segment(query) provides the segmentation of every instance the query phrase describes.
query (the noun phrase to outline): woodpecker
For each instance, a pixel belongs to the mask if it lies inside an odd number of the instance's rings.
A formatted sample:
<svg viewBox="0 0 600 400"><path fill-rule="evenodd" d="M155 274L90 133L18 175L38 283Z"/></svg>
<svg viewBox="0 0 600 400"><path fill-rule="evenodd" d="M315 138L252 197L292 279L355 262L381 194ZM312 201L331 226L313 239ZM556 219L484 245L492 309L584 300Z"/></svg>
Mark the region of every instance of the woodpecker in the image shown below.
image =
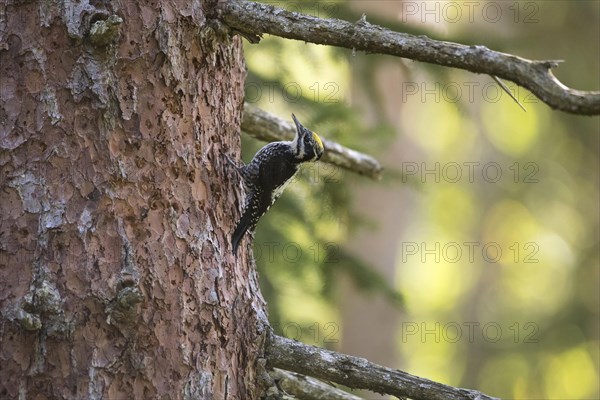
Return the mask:
<svg viewBox="0 0 600 400"><path fill-rule="evenodd" d="M324 151L323 143L318 135L301 125L297 118L292 114L296 127L296 134L293 141L281 141L269 143L258 151L249 164L242 167L240 171L247 191L247 196L242 216L232 236L232 244L234 256L237 252L237 249L244 235L248 231L252 232L259 220L269 209L281 194L291 179L298 171L300 164L307 162L314 162L320 159Z"/></svg>

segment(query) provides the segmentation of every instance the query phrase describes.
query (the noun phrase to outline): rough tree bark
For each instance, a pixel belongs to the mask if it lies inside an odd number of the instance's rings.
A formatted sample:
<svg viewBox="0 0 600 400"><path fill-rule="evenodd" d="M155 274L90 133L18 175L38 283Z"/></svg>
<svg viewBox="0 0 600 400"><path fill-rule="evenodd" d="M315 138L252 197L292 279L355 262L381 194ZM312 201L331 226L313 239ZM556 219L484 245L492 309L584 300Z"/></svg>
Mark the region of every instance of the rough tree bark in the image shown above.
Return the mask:
<svg viewBox="0 0 600 400"><path fill-rule="evenodd" d="M240 184L223 155L239 156L239 138L245 71L240 40L224 35L209 21L216 4L210 1L84 2L3 2L0 6L0 313L0 397L89 399L160 398L256 398L259 391L256 374L265 304L259 293L254 268L230 255L229 235L240 205Z"/></svg>

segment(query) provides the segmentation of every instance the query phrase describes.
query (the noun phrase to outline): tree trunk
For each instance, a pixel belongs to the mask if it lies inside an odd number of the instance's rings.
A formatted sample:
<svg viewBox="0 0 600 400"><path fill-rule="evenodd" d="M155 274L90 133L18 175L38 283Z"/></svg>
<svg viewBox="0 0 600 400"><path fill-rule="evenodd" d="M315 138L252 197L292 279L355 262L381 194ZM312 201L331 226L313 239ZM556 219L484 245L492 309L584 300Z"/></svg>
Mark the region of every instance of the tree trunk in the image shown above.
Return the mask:
<svg viewBox="0 0 600 400"><path fill-rule="evenodd" d="M224 155L239 156L239 133L245 72L240 38L232 39L210 20L215 6L212 2L169 2L160 0L154 3L119 2L17 2L0 5L0 210L0 398L160 398L257 398L256 371L265 306L258 289L254 265L246 262L246 251L235 261L228 238L239 212L240 182Z"/></svg>

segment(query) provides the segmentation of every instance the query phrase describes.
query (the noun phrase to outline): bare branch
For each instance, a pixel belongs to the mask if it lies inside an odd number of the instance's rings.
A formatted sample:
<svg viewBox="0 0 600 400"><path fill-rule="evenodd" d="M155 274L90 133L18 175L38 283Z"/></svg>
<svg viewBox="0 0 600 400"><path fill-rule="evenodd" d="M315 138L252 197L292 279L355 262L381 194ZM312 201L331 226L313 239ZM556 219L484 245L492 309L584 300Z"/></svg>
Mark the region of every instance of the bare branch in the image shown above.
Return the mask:
<svg viewBox="0 0 600 400"><path fill-rule="evenodd" d="M309 400L363 400L361 398L336 388L317 379L307 376L275 368L270 374L273 378L278 381L279 386L288 394L294 396L294 398Z"/></svg>
<svg viewBox="0 0 600 400"><path fill-rule="evenodd" d="M592 115L600 115L600 91L580 91L566 87L552 74L551 69L558 66L559 61L535 61L491 50L483 46L469 46L391 31L362 20L354 23L336 19L323 19L284 10L268 5L244 1L224 1L221 6L222 20L234 29L257 38L266 33L282 37L320 44L336 46L373 53L386 54L434 64L462 69L477 73L483 73L512 81L529 90L550 107L575 114Z"/></svg>
<svg viewBox="0 0 600 400"><path fill-rule="evenodd" d="M251 136L264 141L271 141L292 140L295 133L295 128L293 124L285 121L265 111L246 103L244 106L244 113L241 126L242 130ZM325 152L321 160L362 175L375 179L380 179L383 169L381 165L377 160L370 156L345 147L335 142L323 139L323 143L325 148Z"/></svg>
<svg viewBox="0 0 600 400"><path fill-rule="evenodd" d="M324 380L331 381L356 389L365 389L384 394L389 394L402 398L407 397L416 400L499 400L474 390L453 387L408 374L408 373L377 365L363 358L355 357L319 348L271 334L267 342L266 357L270 366L316 377Z"/></svg>

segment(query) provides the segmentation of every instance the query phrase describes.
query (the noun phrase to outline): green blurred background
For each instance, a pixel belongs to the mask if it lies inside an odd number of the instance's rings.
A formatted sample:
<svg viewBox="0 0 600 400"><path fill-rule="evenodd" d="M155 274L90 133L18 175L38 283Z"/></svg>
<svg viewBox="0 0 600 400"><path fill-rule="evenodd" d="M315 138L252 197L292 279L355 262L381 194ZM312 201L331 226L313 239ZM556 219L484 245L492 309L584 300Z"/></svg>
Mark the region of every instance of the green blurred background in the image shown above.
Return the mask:
<svg viewBox="0 0 600 400"><path fill-rule="evenodd" d="M254 248L272 323L281 335L338 350L455 386L471 387L505 399L597 399L599 395L599 151L600 119L555 112L524 89L506 82L528 111L522 111L489 77L386 56L372 55L266 36L259 45L244 44L248 69L246 101L288 119L291 112L321 136L376 156L386 167L385 179L377 183L323 163L303 168L300 176L259 224ZM600 90L600 1L499 2L367 1L327 2L268 2L285 9L323 17L357 21L364 12L368 21L400 31L468 44L477 44L532 59L565 59L554 73L567 86L583 90ZM264 144L243 136L245 162Z"/></svg>

